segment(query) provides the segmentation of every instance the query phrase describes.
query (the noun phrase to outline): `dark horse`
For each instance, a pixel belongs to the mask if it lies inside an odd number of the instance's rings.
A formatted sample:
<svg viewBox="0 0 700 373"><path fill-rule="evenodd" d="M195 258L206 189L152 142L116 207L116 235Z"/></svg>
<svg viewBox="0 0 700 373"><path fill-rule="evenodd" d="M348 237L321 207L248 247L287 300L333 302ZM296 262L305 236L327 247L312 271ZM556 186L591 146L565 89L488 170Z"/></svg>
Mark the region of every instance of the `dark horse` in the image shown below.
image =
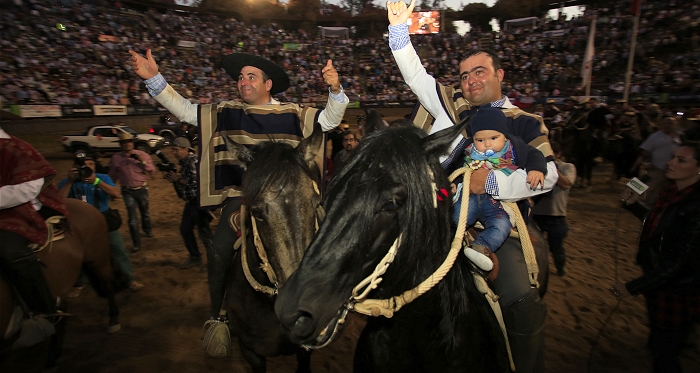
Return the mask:
<svg viewBox="0 0 700 373"><path fill-rule="evenodd" d="M324 344L331 339L341 314L353 305L351 301L355 286L369 276L398 237L402 237L395 258L383 276L383 281L369 294L374 298L387 299L413 288L431 275L447 257L453 236L450 214L451 198L440 192L450 190L450 184L439 165L438 156L446 152L449 145L464 128L464 123L427 137L420 129L409 126L390 127L366 136L349 162L332 181L324 203L327 215L297 270L281 289L275 306L277 315L296 341L310 346ZM472 275L472 264L460 253L452 268L437 285L390 317L370 317L358 342L354 362L354 372L508 372L509 367L504 338L496 319L484 296L476 289Z"/></svg>
<svg viewBox="0 0 700 373"><path fill-rule="evenodd" d="M63 301L75 283L82 269L99 295L107 298L109 306L109 322L107 331L111 333L121 329L118 318L119 312L115 298L115 289L116 285L111 259L106 222L103 216L95 207L76 199L66 199L65 203L70 216L70 228L66 230L64 238L54 242L36 254L44 266L44 273L52 293ZM0 361L11 357L9 352L13 341L18 337L18 320L23 316L8 284L0 278L0 330L2 334L0 341ZM64 325L66 317L57 326L57 333L48 341L50 346L47 359L43 362L45 368L53 367L61 352ZM65 303L59 307L65 311Z"/></svg>
<svg viewBox="0 0 700 373"><path fill-rule="evenodd" d="M304 252L314 235L317 224L317 212L321 199L319 191L321 174L317 156L323 156L323 134L320 125L316 124L312 135L298 144L296 148L287 143L270 141L261 143L249 150L240 145L227 141L229 152L246 165L243 183L244 206L248 213L244 222L246 228L251 227L254 220L270 266L275 273L277 284L273 284L261 267L261 258L257 252L252 234L247 234L247 244L235 254L232 273L228 281L226 303L231 332L238 337L241 351L255 373L266 372L266 357L297 354L298 372L310 372L310 353L290 341L287 333L281 326L274 312L274 307L276 287L283 285L299 264ZM244 272L243 265L250 270L252 276L258 284L273 290L271 295L253 289ZM248 263L243 263L243 249Z"/></svg>

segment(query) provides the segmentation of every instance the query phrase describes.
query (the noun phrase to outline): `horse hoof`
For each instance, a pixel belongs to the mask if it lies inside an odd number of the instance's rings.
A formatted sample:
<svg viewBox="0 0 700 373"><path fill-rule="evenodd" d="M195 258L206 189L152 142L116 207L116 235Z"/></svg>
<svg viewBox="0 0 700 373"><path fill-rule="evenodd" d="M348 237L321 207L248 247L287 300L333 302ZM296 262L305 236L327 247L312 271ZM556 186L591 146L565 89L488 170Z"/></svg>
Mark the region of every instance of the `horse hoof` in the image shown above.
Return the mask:
<svg viewBox="0 0 700 373"><path fill-rule="evenodd" d="M107 334L112 334L117 332L121 329L121 325L119 324L115 324L117 325L112 325L108 327L107 332Z"/></svg>

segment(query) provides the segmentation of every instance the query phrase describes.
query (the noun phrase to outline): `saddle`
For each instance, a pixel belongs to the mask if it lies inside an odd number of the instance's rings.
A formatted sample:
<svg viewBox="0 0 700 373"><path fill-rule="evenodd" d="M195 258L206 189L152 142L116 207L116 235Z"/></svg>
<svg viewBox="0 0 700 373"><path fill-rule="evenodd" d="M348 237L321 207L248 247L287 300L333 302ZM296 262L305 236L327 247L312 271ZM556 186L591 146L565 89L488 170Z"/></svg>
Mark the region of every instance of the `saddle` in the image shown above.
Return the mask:
<svg viewBox="0 0 700 373"><path fill-rule="evenodd" d="M53 242L59 241L65 238L65 229L67 221L65 216L61 215L49 216L45 221L48 229L48 233L46 242L42 247L34 243L30 245L30 247L34 253L38 252L42 250Z"/></svg>

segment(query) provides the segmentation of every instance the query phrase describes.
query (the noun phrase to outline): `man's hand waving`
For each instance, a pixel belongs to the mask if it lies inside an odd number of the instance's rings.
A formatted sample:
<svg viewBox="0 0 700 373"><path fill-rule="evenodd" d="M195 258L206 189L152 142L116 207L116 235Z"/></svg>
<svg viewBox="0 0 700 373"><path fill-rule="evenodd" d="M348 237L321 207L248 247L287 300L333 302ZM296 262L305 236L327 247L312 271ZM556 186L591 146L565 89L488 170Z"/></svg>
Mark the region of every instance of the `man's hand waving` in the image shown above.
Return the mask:
<svg viewBox="0 0 700 373"><path fill-rule="evenodd" d="M330 86L331 90L334 94L341 94L341 87L339 82L339 78L337 70L333 67L332 60L329 59L326 66L323 67L322 72L325 83Z"/></svg>
<svg viewBox="0 0 700 373"><path fill-rule="evenodd" d="M387 1L388 19L392 26L403 24L407 21L413 11L415 4L415 0L411 0L411 3L407 6L405 2L401 0L395 2Z"/></svg>
<svg viewBox="0 0 700 373"><path fill-rule="evenodd" d="M146 50L146 58L132 50L129 50L130 56L129 61L131 65L134 70L142 79L146 80L152 78L158 74L158 66L152 56L151 49Z"/></svg>

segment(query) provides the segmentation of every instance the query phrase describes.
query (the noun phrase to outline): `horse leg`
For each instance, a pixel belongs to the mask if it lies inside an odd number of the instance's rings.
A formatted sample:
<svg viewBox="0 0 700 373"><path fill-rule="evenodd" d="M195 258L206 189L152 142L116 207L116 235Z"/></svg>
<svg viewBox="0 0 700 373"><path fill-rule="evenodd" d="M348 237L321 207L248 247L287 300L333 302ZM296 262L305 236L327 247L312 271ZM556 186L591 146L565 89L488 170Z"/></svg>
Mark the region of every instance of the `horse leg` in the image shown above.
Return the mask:
<svg viewBox="0 0 700 373"><path fill-rule="evenodd" d="M310 358L311 356L311 351L305 350L307 349L299 348L296 355L297 359L297 364L298 364L297 368L296 373L311 373L311 368L310 364L311 362Z"/></svg>
<svg viewBox="0 0 700 373"><path fill-rule="evenodd" d="M63 342L65 335L65 325L67 320L63 318L59 323L55 325L56 329L56 334L51 337L48 354L46 362L44 366L43 373L46 373L55 371L57 367L57 362L62 353Z"/></svg>
<svg viewBox="0 0 700 373"><path fill-rule="evenodd" d="M240 349L244 358L252 368L253 373L266 373L266 361L265 357L262 357L258 355L253 351L240 344Z"/></svg>
<svg viewBox="0 0 700 373"><path fill-rule="evenodd" d="M116 302L112 268L108 257L107 262L102 264L98 269L96 263L89 263L84 266L85 273L90 280L99 296L108 298L109 316L109 320L107 333L111 334L120 330L121 326L119 322L119 310Z"/></svg>

